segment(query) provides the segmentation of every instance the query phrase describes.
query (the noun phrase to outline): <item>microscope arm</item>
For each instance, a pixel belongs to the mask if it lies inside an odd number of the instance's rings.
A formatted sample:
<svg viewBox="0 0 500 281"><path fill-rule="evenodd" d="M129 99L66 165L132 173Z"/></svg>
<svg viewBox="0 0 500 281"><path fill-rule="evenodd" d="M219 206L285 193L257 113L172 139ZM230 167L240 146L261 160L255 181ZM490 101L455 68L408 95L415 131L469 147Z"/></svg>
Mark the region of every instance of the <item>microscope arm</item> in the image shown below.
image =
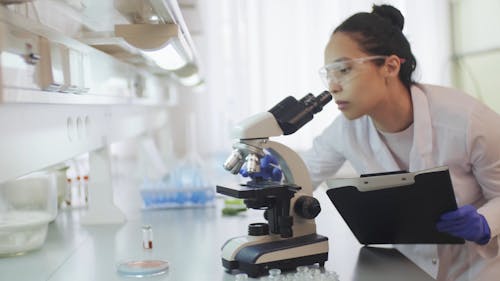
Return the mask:
<svg viewBox="0 0 500 281"><path fill-rule="evenodd" d="M235 139L240 139L245 140L266 138L283 135L283 131L275 118L272 113L266 111L255 114L249 117L235 125L231 130L231 137Z"/></svg>
<svg viewBox="0 0 500 281"><path fill-rule="evenodd" d="M284 177L284 183L294 184L299 186L302 188L300 192L301 194L312 196L313 189L312 184L308 170L304 162L300 156L294 151L286 146L280 143L272 141L268 141L263 144L263 148L268 150L273 155L277 158L283 173Z"/></svg>
<svg viewBox="0 0 500 281"><path fill-rule="evenodd" d="M249 148L257 148L262 150L266 149L276 157L284 175L284 184L299 186L300 188L290 200L290 216L293 216L294 220L293 229L294 236L298 236L315 233L316 229L314 221L298 215L294 209L297 200L301 200L307 197L312 198L313 187L308 170L304 162L297 153L283 144L265 139L253 139L249 140L240 140L239 145Z"/></svg>

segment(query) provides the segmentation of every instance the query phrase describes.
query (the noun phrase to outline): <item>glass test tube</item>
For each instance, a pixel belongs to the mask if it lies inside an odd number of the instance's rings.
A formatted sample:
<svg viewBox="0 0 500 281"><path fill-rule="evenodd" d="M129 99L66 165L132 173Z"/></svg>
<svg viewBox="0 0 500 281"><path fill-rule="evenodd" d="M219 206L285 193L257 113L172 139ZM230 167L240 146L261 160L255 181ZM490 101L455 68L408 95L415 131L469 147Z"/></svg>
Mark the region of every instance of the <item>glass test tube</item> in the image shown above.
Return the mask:
<svg viewBox="0 0 500 281"><path fill-rule="evenodd" d="M142 244L144 249L152 249L153 247L153 233L151 225L144 225L142 228L142 232L143 240Z"/></svg>

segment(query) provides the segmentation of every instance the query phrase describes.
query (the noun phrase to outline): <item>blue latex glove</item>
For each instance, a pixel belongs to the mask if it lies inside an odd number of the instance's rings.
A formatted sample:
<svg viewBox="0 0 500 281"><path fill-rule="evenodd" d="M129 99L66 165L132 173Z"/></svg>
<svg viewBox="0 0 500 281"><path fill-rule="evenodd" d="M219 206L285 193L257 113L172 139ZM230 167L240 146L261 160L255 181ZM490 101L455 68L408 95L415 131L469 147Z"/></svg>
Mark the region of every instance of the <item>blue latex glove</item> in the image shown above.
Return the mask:
<svg viewBox="0 0 500 281"><path fill-rule="evenodd" d="M442 215L436 225L438 231L448 233L454 236L463 238L468 241L473 241L480 245L484 245L490 240L491 236L489 225L483 215L479 214L474 206L469 205L465 205L454 211L448 212Z"/></svg>
<svg viewBox="0 0 500 281"><path fill-rule="evenodd" d="M280 181L282 177L282 173L281 169L277 166L278 162L276 158L270 154L266 154L263 158L260 159L260 167L261 171L257 173L248 173L246 166L240 169L240 174L244 177L250 177L253 179L260 177L265 180Z"/></svg>

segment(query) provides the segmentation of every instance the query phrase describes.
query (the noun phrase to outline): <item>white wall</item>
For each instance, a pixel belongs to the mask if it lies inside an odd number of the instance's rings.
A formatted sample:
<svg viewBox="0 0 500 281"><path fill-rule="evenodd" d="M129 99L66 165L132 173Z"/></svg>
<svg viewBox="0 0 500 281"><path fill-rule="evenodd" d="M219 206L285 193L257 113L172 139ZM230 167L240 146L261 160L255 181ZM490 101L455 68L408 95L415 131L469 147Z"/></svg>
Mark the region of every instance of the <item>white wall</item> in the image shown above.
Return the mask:
<svg viewBox="0 0 500 281"><path fill-rule="evenodd" d="M452 1L452 12L454 36L455 65L456 75L454 81L456 86L479 99L495 110L500 113L500 95L498 94L500 87L500 81L498 78L498 71L500 64L500 27L500 1L496 0L482 0L480 6L478 1L466 0Z"/></svg>
<svg viewBox="0 0 500 281"><path fill-rule="evenodd" d="M188 111L196 111L199 136L198 151L206 156L217 152L228 153L231 149L231 140L228 134L230 128L238 121L252 114L269 109L286 96L291 95L299 98L310 92L318 95L324 88L316 72L323 63L323 50L333 29L343 20L354 13L362 11L371 11L371 5L382 1L282 0L267 1L263 0L212 0L210 1L198 1L198 8L202 18L202 36L197 39L197 46L204 68L206 80L206 88L203 92L180 95L181 107L177 112ZM449 85L449 77L450 58L448 1L418 0L383 1L399 8L406 17L406 22L404 32L411 43L419 65L417 80L421 82ZM308 124L295 134L277 139L300 151L309 147L314 136L318 134L339 114L335 106L329 105ZM186 142L182 140L184 133L179 131L176 135L176 149L181 155L186 149ZM177 127L182 126L179 119Z"/></svg>

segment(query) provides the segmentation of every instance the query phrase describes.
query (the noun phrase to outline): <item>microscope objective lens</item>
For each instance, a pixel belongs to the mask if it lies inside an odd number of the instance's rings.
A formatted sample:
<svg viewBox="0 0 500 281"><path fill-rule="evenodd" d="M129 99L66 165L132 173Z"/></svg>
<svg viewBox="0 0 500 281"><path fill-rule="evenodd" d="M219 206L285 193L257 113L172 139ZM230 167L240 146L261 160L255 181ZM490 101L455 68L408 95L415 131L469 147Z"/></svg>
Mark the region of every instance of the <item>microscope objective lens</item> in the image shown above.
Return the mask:
<svg viewBox="0 0 500 281"><path fill-rule="evenodd" d="M243 164L243 158L240 152L239 152L236 148L222 166L227 170L233 172L231 173L236 173L233 171L239 172L239 170Z"/></svg>
<svg viewBox="0 0 500 281"><path fill-rule="evenodd" d="M258 156L252 153L248 155L246 159L247 171L250 173L256 173L260 172L260 160Z"/></svg>

